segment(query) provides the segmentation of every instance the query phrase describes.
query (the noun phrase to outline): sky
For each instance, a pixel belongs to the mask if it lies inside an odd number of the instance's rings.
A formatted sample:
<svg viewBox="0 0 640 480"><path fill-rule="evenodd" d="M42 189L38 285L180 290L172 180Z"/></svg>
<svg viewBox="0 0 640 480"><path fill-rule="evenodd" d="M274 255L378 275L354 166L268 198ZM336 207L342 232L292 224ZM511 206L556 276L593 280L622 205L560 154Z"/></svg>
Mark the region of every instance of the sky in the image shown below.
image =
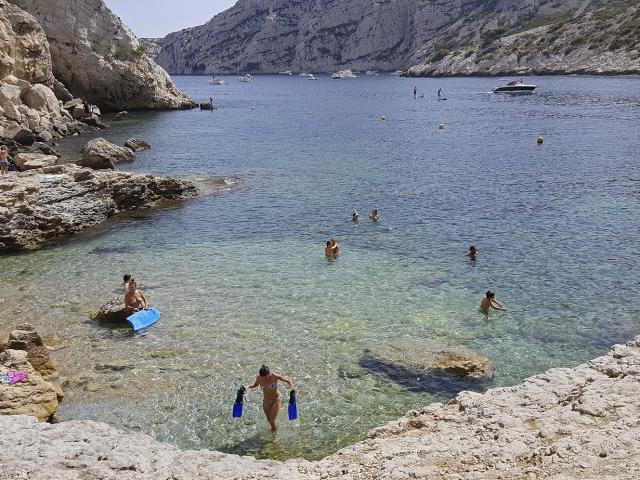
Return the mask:
<svg viewBox="0 0 640 480"><path fill-rule="evenodd" d="M116 15L120 16L124 23L139 37L163 37L169 33L193 26L204 24L216 14L232 6L237 0L106 0L107 4Z"/></svg>

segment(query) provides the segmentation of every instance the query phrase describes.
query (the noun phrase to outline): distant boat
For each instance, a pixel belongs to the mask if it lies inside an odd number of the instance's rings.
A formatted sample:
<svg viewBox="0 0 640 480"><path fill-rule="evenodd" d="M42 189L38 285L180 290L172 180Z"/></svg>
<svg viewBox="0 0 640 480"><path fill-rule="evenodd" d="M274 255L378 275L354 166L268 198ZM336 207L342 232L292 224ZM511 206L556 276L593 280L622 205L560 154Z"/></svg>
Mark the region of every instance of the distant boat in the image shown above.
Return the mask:
<svg viewBox="0 0 640 480"><path fill-rule="evenodd" d="M297 76L304 77L313 77L313 74L309 73L301 73Z"/></svg>
<svg viewBox="0 0 640 480"><path fill-rule="evenodd" d="M309 74L307 78L309 79L307 80L318 80L317 77L316 78L313 74Z"/></svg>
<svg viewBox="0 0 640 480"><path fill-rule="evenodd" d="M331 78L336 79L354 79L358 77L349 69L346 69L332 74Z"/></svg>
<svg viewBox="0 0 640 480"><path fill-rule="evenodd" d="M239 81L242 82L252 82L252 77L250 74L246 74L244 75L239 77Z"/></svg>
<svg viewBox="0 0 640 480"><path fill-rule="evenodd" d="M364 73L368 76L377 76L379 75L377 71L372 70L368 70Z"/></svg>
<svg viewBox="0 0 640 480"><path fill-rule="evenodd" d="M292 76L293 74L293 72L289 70L287 71L279 72L279 75L283 75Z"/></svg>
<svg viewBox="0 0 640 480"><path fill-rule="evenodd" d="M532 93L537 87L537 85L525 84L521 81L513 80L504 85L496 87L493 91L495 93Z"/></svg>
<svg viewBox="0 0 640 480"><path fill-rule="evenodd" d="M224 80L220 79L218 79L212 78L209 82L210 85L225 85L225 84Z"/></svg>
<svg viewBox="0 0 640 480"><path fill-rule="evenodd" d="M404 74L405 73L401 70L398 70L390 74L393 76L400 76Z"/></svg>

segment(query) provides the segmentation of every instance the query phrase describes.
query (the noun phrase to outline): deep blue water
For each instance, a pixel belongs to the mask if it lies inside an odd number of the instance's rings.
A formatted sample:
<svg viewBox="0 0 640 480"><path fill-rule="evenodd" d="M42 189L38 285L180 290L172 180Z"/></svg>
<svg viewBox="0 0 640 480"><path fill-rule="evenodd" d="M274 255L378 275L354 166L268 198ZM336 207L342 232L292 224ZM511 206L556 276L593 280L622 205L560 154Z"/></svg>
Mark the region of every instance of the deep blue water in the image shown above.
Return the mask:
<svg viewBox="0 0 640 480"><path fill-rule="evenodd" d="M336 81L323 76L315 83L299 77L259 76L249 85L230 77L226 86L210 86L206 77L175 77L176 84L200 102L212 96L219 110L132 114L125 122L115 123L107 138L118 143L136 135L154 146L125 169L161 174L237 178L240 186L219 195L198 199L183 206L117 222L108 230L31 254L4 258L0 270L0 284L17 275L30 297L29 305L0 304L6 318L33 315L42 330L69 341L56 355L66 375L106 383L99 394L71 388L60 416L103 420L120 427L136 429L190 448L215 448L276 458L302 455L315 459L364 436L368 429L442 397L438 392L417 391L359 366L363 350L377 343L409 337L461 345L490 357L497 372L492 386L510 385L552 367L576 365L639 333L637 255L640 213L640 177L637 166L640 143L640 78L546 77L528 79L540 85L534 96L502 96L489 93L497 79L407 79L385 76ZM292 377L300 387L300 422L288 423L281 414L281 442L270 444L258 394L253 394L246 419L235 424L230 418L234 379L250 382L262 362ZM117 286L123 272L131 272L149 286L148 296L163 313L162 321L143 336L133 337L87 321L87 313ZM116 381L93 371L94 363L124 358L137 368ZM511 311L485 319L476 310L485 290L492 289ZM344 252L336 262L323 258L323 243L335 234ZM464 253L471 243L481 251L476 265L465 260ZM64 149L77 150L88 138L66 140ZM375 225L365 219L377 207L383 220ZM355 207L364 219L355 225L348 218ZM443 88L448 100L437 102L437 88ZM413 99L414 84L425 98Z"/></svg>

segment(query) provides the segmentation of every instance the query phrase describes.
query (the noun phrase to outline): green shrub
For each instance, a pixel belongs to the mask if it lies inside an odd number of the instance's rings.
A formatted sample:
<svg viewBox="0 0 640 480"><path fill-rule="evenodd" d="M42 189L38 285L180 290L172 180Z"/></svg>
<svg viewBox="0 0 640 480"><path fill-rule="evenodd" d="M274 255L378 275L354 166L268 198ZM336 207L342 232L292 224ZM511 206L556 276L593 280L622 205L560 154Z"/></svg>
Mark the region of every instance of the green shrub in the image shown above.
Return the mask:
<svg viewBox="0 0 640 480"><path fill-rule="evenodd" d="M427 61L430 63L436 62L441 60L448 56L450 53L449 49L441 48L430 56L428 57Z"/></svg>
<svg viewBox="0 0 640 480"><path fill-rule="evenodd" d="M146 53L146 49L144 45L141 44L136 48L133 50L133 54L136 56L140 57L144 55Z"/></svg>

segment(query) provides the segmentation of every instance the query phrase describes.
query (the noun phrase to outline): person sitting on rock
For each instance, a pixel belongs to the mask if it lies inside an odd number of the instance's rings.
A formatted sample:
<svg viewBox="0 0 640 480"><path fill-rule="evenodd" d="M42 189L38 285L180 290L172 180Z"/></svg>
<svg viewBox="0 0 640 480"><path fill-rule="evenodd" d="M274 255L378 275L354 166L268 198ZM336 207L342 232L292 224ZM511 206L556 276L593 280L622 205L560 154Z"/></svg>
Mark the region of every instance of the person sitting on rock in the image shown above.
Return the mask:
<svg viewBox="0 0 640 480"><path fill-rule="evenodd" d="M137 283L135 279L131 278L128 283L127 292L124 298L125 307L135 312L149 308L149 304L144 294L137 289Z"/></svg>
<svg viewBox="0 0 640 480"><path fill-rule="evenodd" d="M482 299L480 307L481 312L487 317L491 308L496 310L505 312L508 310L495 298L495 294L491 291L487 291L485 298Z"/></svg>
<svg viewBox="0 0 640 480"><path fill-rule="evenodd" d="M8 154L6 148L7 147L2 146L1 148L0 146L0 174L3 175L8 174L9 169Z"/></svg>

